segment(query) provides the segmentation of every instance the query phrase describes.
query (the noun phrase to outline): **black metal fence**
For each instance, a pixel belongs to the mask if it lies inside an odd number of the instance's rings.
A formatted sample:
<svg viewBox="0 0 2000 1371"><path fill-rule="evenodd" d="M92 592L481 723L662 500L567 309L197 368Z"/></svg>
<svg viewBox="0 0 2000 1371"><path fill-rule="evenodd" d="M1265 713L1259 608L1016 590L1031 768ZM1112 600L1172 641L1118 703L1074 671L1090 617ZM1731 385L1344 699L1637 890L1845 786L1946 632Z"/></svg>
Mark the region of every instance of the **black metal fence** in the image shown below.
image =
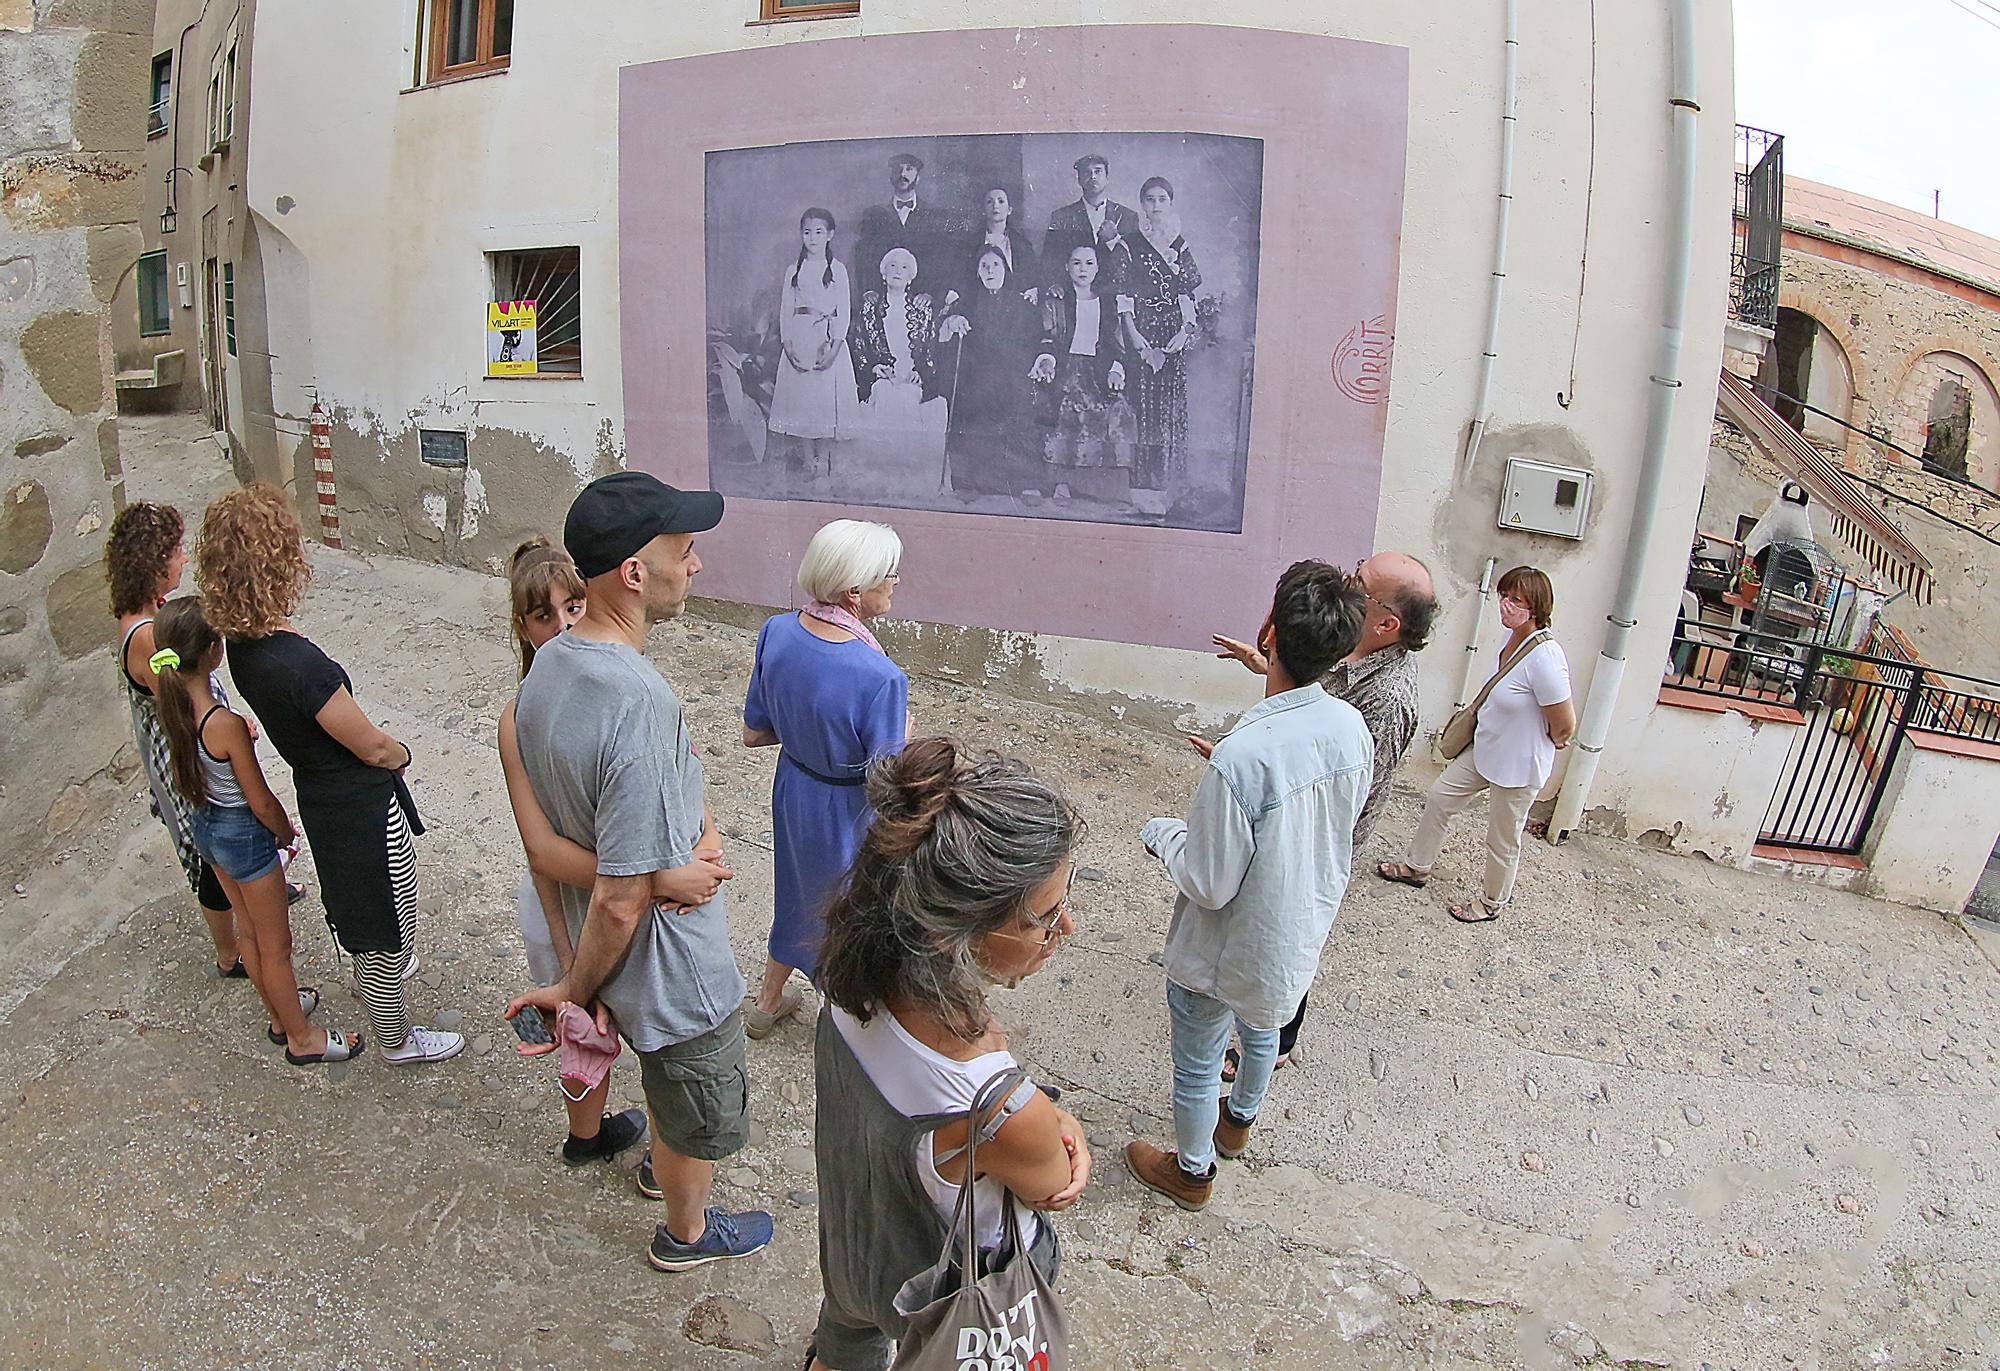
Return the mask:
<svg viewBox="0 0 2000 1371"><path fill-rule="evenodd" d="M1939 670L1912 659L1890 635L1870 634L1864 651L1851 651L1771 633L1682 623L1676 631L1663 684L1704 694L1798 712L1801 724L1764 817L1759 839L1792 848L1840 854L1859 853L1880 804L1882 789L1910 732L1917 731L1977 742L2000 743L2000 683Z"/></svg>

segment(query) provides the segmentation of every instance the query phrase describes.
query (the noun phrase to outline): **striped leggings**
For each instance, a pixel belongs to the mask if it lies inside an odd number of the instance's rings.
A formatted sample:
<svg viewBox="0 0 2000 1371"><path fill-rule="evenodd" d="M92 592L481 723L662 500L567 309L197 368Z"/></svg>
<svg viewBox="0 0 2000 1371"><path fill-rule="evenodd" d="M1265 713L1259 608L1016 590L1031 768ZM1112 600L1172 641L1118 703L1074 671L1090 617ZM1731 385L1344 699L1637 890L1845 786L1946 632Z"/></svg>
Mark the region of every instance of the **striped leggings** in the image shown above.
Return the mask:
<svg viewBox="0 0 2000 1371"><path fill-rule="evenodd" d="M404 992L406 971L414 954L418 893L414 844L401 805L392 801L388 806L386 836L389 876L399 930L399 951L356 952L352 956L360 993L368 1014L376 1046L389 1050L403 1046L412 1028Z"/></svg>

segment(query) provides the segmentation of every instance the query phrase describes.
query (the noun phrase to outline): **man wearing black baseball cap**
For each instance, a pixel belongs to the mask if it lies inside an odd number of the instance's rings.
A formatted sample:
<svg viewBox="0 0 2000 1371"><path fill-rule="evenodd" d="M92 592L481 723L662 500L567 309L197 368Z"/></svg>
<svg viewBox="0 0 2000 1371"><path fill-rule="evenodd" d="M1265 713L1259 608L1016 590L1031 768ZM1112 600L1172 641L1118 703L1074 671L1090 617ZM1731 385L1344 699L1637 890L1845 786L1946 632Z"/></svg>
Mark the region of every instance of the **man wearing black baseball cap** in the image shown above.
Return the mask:
<svg viewBox="0 0 2000 1371"><path fill-rule="evenodd" d="M559 886L574 954L557 984L516 997L507 1010L556 1009L565 1001L594 1010L603 1029L613 1022L638 1055L652 1132L650 1193L666 1200L666 1222L658 1225L647 1256L659 1270L678 1271L759 1251L773 1236L768 1212L708 1209L714 1162L737 1153L749 1140L741 1004L746 988L728 941L722 886L732 876L705 803L703 771L676 695L642 653L648 627L683 612L691 578L701 570L693 536L719 524L724 502L714 491L680 491L644 473L627 471L595 480L576 497L565 522L564 543L588 585L583 619L540 649L516 701L515 738L535 796L558 834L597 853L597 877L590 890Z"/></svg>

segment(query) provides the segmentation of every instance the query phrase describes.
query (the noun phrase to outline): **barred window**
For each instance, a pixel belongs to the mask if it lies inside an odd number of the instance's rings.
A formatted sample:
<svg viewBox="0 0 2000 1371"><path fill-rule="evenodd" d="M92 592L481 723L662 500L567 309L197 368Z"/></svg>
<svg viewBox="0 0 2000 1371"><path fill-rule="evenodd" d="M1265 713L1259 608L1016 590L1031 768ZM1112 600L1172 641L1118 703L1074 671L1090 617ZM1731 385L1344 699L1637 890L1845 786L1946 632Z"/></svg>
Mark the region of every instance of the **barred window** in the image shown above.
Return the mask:
<svg viewBox="0 0 2000 1371"><path fill-rule="evenodd" d="M580 248L573 246L496 252L489 254L491 273L491 302L520 301L534 303L537 362L536 374L578 376L582 374L582 339L580 293Z"/></svg>

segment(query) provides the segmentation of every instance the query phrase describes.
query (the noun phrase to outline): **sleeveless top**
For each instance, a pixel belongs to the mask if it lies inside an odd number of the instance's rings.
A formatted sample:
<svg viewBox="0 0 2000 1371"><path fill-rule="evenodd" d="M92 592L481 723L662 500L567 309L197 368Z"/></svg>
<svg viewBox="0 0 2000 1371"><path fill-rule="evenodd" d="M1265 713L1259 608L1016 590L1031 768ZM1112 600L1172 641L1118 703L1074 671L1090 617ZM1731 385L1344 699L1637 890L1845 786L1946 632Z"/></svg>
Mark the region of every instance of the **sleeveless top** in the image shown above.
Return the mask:
<svg viewBox="0 0 2000 1371"><path fill-rule="evenodd" d="M197 755L206 787L208 805L222 808L247 807L246 799L228 759L218 759L210 752L206 740L207 726L217 712L228 712L225 705L218 703L206 712L197 724Z"/></svg>
<svg viewBox="0 0 2000 1371"><path fill-rule="evenodd" d="M871 1082L894 1110L907 1117L961 1114L970 1109L982 1086L995 1076L1019 1065L1011 1053L1003 1050L958 1062L915 1039L887 1009L876 1013L864 1024L835 1005L827 1010L843 1040ZM932 1134L926 1130L915 1141L912 1151L916 1177L941 1218L948 1221L956 1208L960 1187L941 1178L936 1168L939 1161L949 1161L959 1154L934 1155ZM1000 1246L1004 1231L1003 1197L1011 1199L1001 1181L988 1175L973 1183L979 1247L990 1251ZM1032 1243L1040 1226L1040 1214L1013 1200L1019 1213L1023 1242Z"/></svg>
<svg viewBox="0 0 2000 1371"><path fill-rule="evenodd" d="M895 1308L895 1297L906 1281L930 1269L938 1259L948 1223L920 1176L916 1152L934 1130L963 1116L963 1108L910 1117L893 1105L857 1056L834 1017L841 1012L831 1005L821 1011L816 1028L815 1067L816 1086L815 1141L823 1295L826 1307L848 1324L869 1324L893 1337L900 1337L904 1320ZM1052 1279L1061 1259L1054 1224L1042 1223L1035 1238L1023 1234L1037 1267ZM1017 1109L1025 1098L1017 1093L1002 1110Z"/></svg>

